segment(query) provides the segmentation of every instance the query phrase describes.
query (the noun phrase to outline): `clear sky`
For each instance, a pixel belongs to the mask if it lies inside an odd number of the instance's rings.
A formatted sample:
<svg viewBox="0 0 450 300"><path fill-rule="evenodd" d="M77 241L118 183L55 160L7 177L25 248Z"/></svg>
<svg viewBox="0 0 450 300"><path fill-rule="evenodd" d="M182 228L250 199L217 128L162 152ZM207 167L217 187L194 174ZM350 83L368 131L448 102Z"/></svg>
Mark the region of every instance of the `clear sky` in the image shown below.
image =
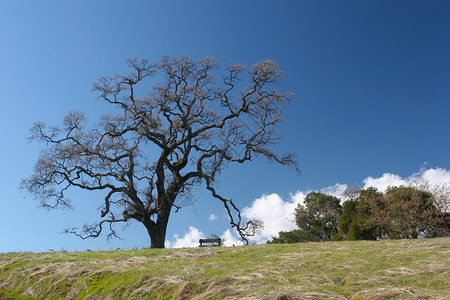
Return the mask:
<svg viewBox="0 0 450 300"><path fill-rule="evenodd" d="M248 216L266 214L266 219L287 218L299 197L308 191L364 185L385 180L404 182L423 167L436 177L449 179L450 152L450 1L152 1L14 1L0 0L0 38L1 168L0 252L137 248L149 246L149 239L143 227L133 223L122 234L123 240L106 241L105 237L87 241L61 234L64 227L80 225L98 220L101 195L73 191L74 210L48 212L37 208L38 203L18 189L21 179L30 176L42 145L26 141L33 122L39 120L57 126L69 110L81 110L94 122L109 108L98 100L90 86L98 77L126 71L126 58L139 56L156 62L164 55L177 56L184 54L196 59L214 55L223 67L230 63L253 64L267 58L275 60L284 71L284 90L295 92L296 100L284 113L284 123L279 129L285 141L275 148L280 153L293 151L298 155L301 175L259 159L245 166L231 166L221 177L219 190L233 198ZM192 205L171 216L167 237L171 246L185 246L200 236L208 236L213 233L233 241L224 209L204 191L199 190ZM287 229L281 225L271 230Z"/></svg>

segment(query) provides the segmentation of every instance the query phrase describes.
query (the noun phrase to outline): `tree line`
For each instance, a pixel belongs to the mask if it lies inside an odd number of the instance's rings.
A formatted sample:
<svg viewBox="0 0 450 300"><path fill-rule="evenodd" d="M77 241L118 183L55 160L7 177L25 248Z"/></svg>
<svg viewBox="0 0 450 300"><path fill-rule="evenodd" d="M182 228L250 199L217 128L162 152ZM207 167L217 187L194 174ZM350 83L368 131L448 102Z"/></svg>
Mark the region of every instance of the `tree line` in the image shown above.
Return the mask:
<svg viewBox="0 0 450 300"><path fill-rule="evenodd" d="M318 192L310 192L306 197L303 204L299 204L295 211L295 219L298 229L287 232L280 232L278 237L274 237L269 243L317 242L335 240L369 240L427 238L450 236L450 212L449 208L450 196L448 188L442 187L430 191L427 184L419 186L411 186L389 187L384 193L373 187L362 189L351 188L347 190L342 199L334 196Z"/></svg>

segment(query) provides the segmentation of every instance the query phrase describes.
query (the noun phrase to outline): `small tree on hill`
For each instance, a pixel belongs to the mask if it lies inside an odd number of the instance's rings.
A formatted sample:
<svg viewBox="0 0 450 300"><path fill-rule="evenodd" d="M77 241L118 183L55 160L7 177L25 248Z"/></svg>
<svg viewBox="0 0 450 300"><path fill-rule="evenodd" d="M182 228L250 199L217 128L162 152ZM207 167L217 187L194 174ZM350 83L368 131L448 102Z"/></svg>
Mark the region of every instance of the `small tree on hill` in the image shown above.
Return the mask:
<svg viewBox="0 0 450 300"><path fill-rule="evenodd" d="M343 212L338 223L340 238L348 240L376 240L379 236L377 226L367 226L367 220L371 217L372 213L368 202L374 202L378 199L383 196L377 189L369 187L369 188L360 190L357 189L353 189L346 191L347 199L343 204Z"/></svg>
<svg viewBox="0 0 450 300"><path fill-rule="evenodd" d="M303 205L299 204L295 212L296 216L296 222L300 229L300 230L308 233L315 237L320 241L326 241L331 240L332 237L338 233L338 222L342 212L342 207L340 204L340 199L334 196L316 192L310 192L306 197Z"/></svg>
<svg viewBox="0 0 450 300"><path fill-rule="evenodd" d="M358 196L344 202L343 209L343 213L339 221L339 232L342 238L349 240L354 240L399 239L446 236L450 236L450 214L442 210L440 204L448 200L444 194L434 193L411 186L406 187L401 186L399 187L390 187L383 193L372 187L361 190Z"/></svg>
<svg viewBox="0 0 450 300"><path fill-rule="evenodd" d="M290 231L283 231L279 232L279 236L277 237L273 237L272 240L268 240L266 244L288 244L292 243L309 242L320 242L319 238L309 232L301 230L294 230Z"/></svg>
<svg viewBox="0 0 450 300"><path fill-rule="evenodd" d="M449 218L447 213L440 211L434 202L433 194L413 187L402 187L390 187L383 196L378 198L377 201L369 200L369 204L371 212L370 216L367 220L366 227L374 227L378 228L380 238L400 239L424 237L434 237L448 235Z"/></svg>
<svg viewBox="0 0 450 300"><path fill-rule="evenodd" d="M204 184L214 198L222 202L229 215L231 226L236 228L243 240L254 233L260 222L253 219L243 225L240 212L234 201L218 193L213 185L221 171L230 164L247 162L256 156L262 156L279 164L296 168L296 160L292 152L280 157L269 148L281 141L275 127L282 119L280 110L291 98L291 94L278 92L275 88L279 86L282 72L277 64L269 60L254 65L248 73L242 65L229 65L216 83L212 74L220 68L215 59L209 57L196 61L187 57L175 58L164 57L161 61L151 64L146 60L131 59L127 62L132 70L131 74L100 78L94 85L94 90L100 93L100 98L116 108L116 114L106 115L92 128L87 128L85 116L78 111L67 114L62 127L49 127L40 122L34 123L31 139L47 144L36 164L34 174L22 182L22 187L39 198L43 207L56 208L71 206L65 192L72 188L104 192L100 223L85 225L80 232L76 227L66 230L83 238L98 237L106 225L110 230L109 236L117 236L112 224L136 220L144 225L151 239L151 248L163 248L171 212L180 210L175 199L190 192L194 185ZM138 93L147 87L142 83L152 77L160 81L146 94Z"/></svg>

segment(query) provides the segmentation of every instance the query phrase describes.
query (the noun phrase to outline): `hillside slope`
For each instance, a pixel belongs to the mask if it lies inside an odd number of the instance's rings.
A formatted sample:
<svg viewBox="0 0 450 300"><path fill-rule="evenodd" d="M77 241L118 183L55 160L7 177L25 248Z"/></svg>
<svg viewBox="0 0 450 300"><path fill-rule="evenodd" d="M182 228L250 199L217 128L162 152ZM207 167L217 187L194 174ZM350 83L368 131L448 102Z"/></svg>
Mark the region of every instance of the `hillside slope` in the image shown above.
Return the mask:
<svg viewBox="0 0 450 300"><path fill-rule="evenodd" d="M218 247L179 249L153 249L86 252L14 253L0 254L0 299L203 299L207 298L252 299L385 299L390 298L403 299L450 299L450 238L434 239L311 243L283 245L265 245L225 248Z"/></svg>

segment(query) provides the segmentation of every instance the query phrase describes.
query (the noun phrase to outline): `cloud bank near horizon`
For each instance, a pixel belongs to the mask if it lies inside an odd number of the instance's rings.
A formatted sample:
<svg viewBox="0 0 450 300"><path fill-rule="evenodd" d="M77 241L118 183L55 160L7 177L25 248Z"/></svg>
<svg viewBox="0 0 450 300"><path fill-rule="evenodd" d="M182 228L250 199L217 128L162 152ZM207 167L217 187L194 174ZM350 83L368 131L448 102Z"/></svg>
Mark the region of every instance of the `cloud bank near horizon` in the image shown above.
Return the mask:
<svg viewBox="0 0 450 300"><path fill-rule="evenodd" d="M258 234L253 237L249 238L249 241L259 244L276 237L280 231L289 231L296 228L294 213L297 206L303 202L306 196L310 191L299 191L290 195L289 199L284 200L276 193L261 196L253 201L251 205L242 209L242 216L246 219L261 219L264 223L264 227ZM406 178L390 173L385 173L381 176L376 178L369 176L362 181L362 188L374 187L383 192L390 186L402 186L414 185L417 181L420 178L428 182L430 186L446 186L450 187L450 171L442 168L431 168L412 175ZM188 232L182 237L174 234L175 242L167 241L166 246L174 248L191 247L197 247L199 238L205 238L205 234L191 225ZM345 190L350 186L346 184L335 183L337 184L319 190L320 192L333 195L339 198L343 198ZM243 245L242 241L237 236L237 234L227 229L221 236L224 246Z"/></svg>

